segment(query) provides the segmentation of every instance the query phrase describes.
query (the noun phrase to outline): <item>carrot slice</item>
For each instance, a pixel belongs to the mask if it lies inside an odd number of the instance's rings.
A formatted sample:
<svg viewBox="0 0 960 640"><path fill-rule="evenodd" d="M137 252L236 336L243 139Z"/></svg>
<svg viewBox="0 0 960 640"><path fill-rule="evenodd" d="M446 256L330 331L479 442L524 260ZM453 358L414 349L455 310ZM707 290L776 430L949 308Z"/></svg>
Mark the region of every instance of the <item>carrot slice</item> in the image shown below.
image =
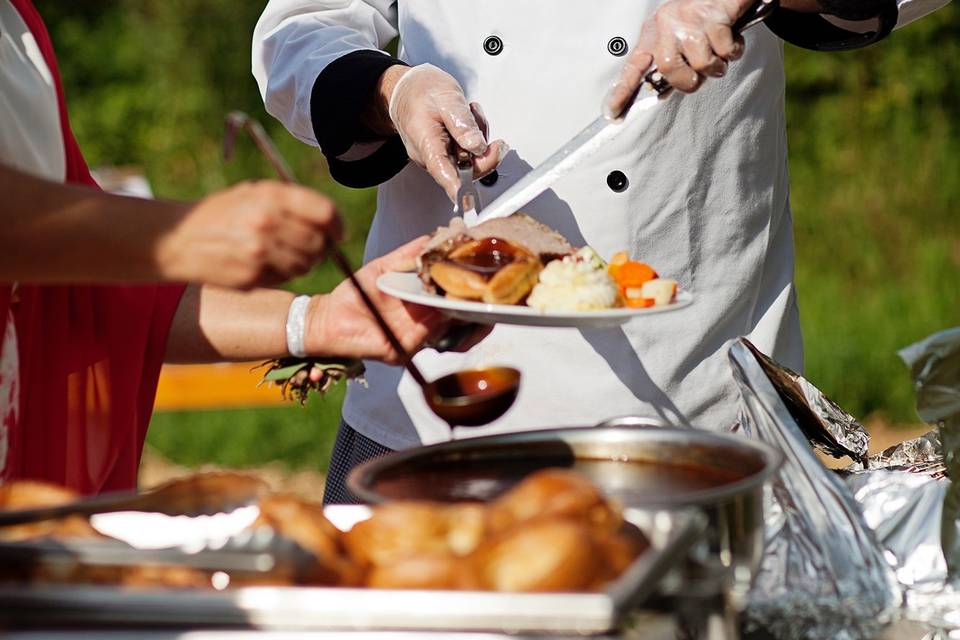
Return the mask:
<svg viewBox="0 0 960 640"><path fill-rule="evenodd" d="M616 276L614 276L618 284L623 288L641 287L646 282L658 277L656 271L648 265L640 262L630 261L620 266Z"/></svg>
<svg viewBox="0 0 960 640"><path fill-rule="evenodd" d="M613 255L608 265L608 274L616 280L621 266L629 261L629 257L626 251L620 251Z"/></svg>

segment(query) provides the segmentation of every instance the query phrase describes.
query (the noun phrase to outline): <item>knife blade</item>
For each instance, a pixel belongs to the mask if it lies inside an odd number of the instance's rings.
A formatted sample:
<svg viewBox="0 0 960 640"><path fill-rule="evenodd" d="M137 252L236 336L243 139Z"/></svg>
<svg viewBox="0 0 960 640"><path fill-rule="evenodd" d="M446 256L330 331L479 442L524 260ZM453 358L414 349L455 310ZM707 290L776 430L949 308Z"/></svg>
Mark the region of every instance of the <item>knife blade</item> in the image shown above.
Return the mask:
<svg viewBox="0 0 960 640"><path fill-rule="evenodd" d="M596 153L625 130L632 127L637 121L652 116L658 106L672 95L672 88L654 65L647 73L634 99L617 119L612 120L602 115L588 125L548 158L492 201L480 214L463 216L467 225L472 226L491 219L509 216L527 204L553 185L558 180L578 167L583 161ZM757 0L732 26L733 34L738 34L764 20L779 4L778 0Z"/></svg>
<svg viewBox="0 0 960 640"><path fill-rule="evenodd" d="M645 83L639 92L636 100L621 118L612 121L601 115L553 154L496 198L476 216L463 218L469 227L491 219L509 216L551 187L555 182L572 171L585 160L596 153L655 107L667 97L657 93L652 87Z"/></svg>

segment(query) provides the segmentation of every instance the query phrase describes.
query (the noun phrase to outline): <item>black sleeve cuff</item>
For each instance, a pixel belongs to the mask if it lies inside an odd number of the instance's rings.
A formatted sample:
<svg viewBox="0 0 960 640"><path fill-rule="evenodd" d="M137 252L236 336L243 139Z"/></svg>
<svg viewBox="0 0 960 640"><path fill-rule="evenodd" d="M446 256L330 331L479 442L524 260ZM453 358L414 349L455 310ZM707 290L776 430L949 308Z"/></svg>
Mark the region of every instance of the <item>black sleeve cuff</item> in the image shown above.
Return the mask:
<svg viewBox="0 0 960 640"><path fill-rule="evenodd" d="M877 42L888 36L896 25L898 18L898 9L895 0L890 0L883 3L877 15L879 26L876 31L858 33L845 30L833 24L818 14L796 12L778 7L765 21L768 28L782 40L799 47L819 51L840 51L862 48Z"/></svg>
<svg viewBox="0 0 960 640"><path fill-rule="evenodd" d="M372 50L360 50L344 55L326 67L315 80L311 94L311 118L316 139L327 160L333 178L344 185L359 188L377 185L396 175L409 161L400 137L396 135L386 139L381 147L370 155L359 160L345 161L336 158L347 152L355 143L379 141L385 139L364 126L360 116L367 108L382 74L390 66L405 63L394 57Z"/></svg>

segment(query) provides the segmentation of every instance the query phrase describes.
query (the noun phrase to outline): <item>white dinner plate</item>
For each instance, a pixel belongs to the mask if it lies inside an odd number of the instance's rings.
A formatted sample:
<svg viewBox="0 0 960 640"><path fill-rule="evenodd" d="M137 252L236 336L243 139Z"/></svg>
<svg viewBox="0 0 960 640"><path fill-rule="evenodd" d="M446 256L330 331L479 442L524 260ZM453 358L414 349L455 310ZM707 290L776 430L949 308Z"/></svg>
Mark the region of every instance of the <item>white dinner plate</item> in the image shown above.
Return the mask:
<svg viewBox="0 0 960 640"><path fill-rule="evenodd" d="M614 327L641 316L671 312L690 305L693 300L692 293L679 290L673 303L667 305L645 308L617 308L589 311L544 312L524 305L503 305L453 299L427 292L416 273L408 272L390 272L379 277L376 284L382 292L402 300L443 310L447 315L461 320L485 324L499 323L532 326L590 328Z"/></svg>

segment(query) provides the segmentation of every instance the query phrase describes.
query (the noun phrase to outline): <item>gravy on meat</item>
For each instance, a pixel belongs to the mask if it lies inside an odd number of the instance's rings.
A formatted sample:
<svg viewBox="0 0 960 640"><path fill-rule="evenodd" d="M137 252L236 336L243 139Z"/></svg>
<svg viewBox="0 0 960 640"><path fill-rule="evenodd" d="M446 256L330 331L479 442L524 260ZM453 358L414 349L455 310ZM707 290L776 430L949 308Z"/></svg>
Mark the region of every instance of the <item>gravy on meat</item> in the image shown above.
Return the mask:
<svg viewBox="0 0 960 640"><path fill-rule="evenodd" d="M450 256L449 261L454 264L463 268L485 276L491 276L507 265L517 260L520 251L510 242L494 237L480 239L468 252L456 256L457 252Z"/></svg>

